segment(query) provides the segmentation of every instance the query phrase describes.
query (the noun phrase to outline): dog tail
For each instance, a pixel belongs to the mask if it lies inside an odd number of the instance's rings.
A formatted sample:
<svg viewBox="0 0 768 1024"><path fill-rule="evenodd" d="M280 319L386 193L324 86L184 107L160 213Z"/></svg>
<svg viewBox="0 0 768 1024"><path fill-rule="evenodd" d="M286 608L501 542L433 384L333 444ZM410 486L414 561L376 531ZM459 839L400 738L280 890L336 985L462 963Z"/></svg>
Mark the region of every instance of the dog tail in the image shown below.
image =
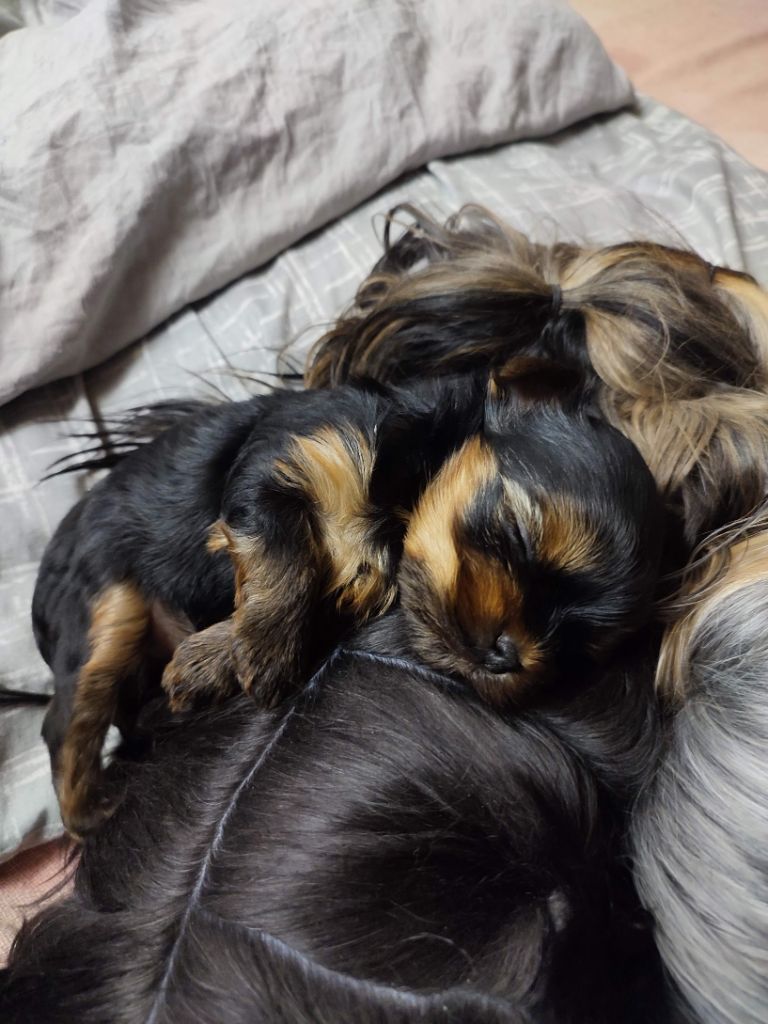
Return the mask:
<svg viewBox="0 0 768 1024"><path fill-rule="evenodd" d="M84 446L80 451L63 456L52 463L42 480L47 480L60 475L78 471L111 468L132 451L154 440L161 434L181 424L209 408L211 403L200 400L167 401L145 406L133 407L105 419L93 420L84 431L73 432L69 436L83 442Z"/></svg>
<svg viewBox="0 0 768 1024"><path fill-rule="evenodd" d="M765 1020L768 990L768 695L768 518L764 511L755 519L752 532L742 532L714 549L697 578L689 581L683 614L667 633L658 672L659 686L677 709L671 721L668 747L656 777L634 818L633 833L637 878L642 898L655 919L660 952L685 1002L703 1024L756 1024Z"/></svg>
<svg viewBox="0 0 768 1024"><path fill-rule="evenodd" d="M310 354L305 379L308 386L323 387L358 378L398 382L438 374L486 370L521 354L571 362L597 374L611 389L633 399L692 398L707 392L713 382L749 387L768 384L768 297L748 275L712 266L692 252L641 241L591 249L564 243L548 246L534 242L478 206L465 207L442 225L410 205L391 210L384 236L384 255L360 288L352 308L317 342ZM391 225L406 216L412 221L398 239L391 240Z"/></svg>

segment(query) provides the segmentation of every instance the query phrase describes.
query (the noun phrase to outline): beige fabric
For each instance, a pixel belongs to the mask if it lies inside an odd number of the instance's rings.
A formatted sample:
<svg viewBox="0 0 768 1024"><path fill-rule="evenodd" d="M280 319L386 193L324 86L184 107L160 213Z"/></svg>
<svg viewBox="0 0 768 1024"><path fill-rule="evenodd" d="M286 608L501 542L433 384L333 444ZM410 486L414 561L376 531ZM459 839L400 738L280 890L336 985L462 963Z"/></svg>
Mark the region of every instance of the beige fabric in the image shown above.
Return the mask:
<svg viewBox="0 0 768 1024"><path fill-rule="evenodd" d="M60 22L8 32L0 42L0 402L40 383L90 367L135 340L177 310L270 259L294 241L349 209L406 170L437 157L554 131L598 111L613 110L630 100L631 88L585 23L568 7L545 0L221 0L89 0L78 14Z"/></svg>
<svg viewBox="0 0 768 1024"><path fill-rule="evenodd" d="M70 875L73 866L68 863L71 848L68 840L62 838L18 854L14 859L0 866L0 967L4 964L14 936L25 919L31 918L44 903L54 889L56 897L60 897L70 886L63 884Z"/></svg>

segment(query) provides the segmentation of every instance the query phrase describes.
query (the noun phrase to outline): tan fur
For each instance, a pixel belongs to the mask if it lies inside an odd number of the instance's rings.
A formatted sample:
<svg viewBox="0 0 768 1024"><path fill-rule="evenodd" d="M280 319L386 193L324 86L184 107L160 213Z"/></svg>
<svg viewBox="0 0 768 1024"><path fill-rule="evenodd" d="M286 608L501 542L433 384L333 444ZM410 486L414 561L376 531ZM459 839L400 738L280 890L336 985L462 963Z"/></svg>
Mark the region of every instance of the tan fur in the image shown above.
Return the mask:
<svg viewBox="0 0 768 1024"><path fill-rule="evenodd" d="M688 688L690 653L696 639L717 614L718 606L732 598L738 591L761 581L768 581L768 517L764 512L755 517L753 526L737 524L733 529L734 542L728 543L728 536L716 538L698 561L696 569L688 574L677 600L680 614L664 634L656 675L657 687L662 695L672 704L679 704L684 700ZM750 528L759 531L742 537Z"/></svg>
<svg viewBox="0 0 768 1024"><path fill-rule="evenodd" d="M455 600L460 568L459 554L456 541L456 526L470 506L479 489L499 476L499 469L491 449L478 437L473 437L465 443L461 449L448 459L424 493L412 516L405 538L404 549L406 555L422 564L430 576L434 588L448 604Z"/></svg>
<svg viewBox="0 0 768 1024"><path fill-rule="evenodd" d="M729 305L744 329L752 339L761 365L764 380L768 380L768 294L749 276L718 267L712 281L718 292Z"/></svg>
<svg viewBox="0 0 768 1024"><path fill-rule="evenodd" d="M209 552L213 554L223 551L229 552L232 538L232 534L224 521L219 519L210 527L206 547Z"/></svg>
<svg viewBox="0 0 768 1024"><path fill-rule="evenodd" d="M585 321L587 345L592 363L599 376L613 390L633 398L657 401L697 397L707 392L710 383L686 361L673 354L673 337L696 339L698 344L715 352L728 352L743 368L742 384L749 387L757 380L759 369L752 344L729 307L720 301L708 278L707 264L692 253L641 243L631 243L600 250L581 252L564 271L561 281L570 306L581 309ZM610 303L616 311L604 308Z"/></svg>
<svg viewBox="0 0 768 1024"><path fill-rule="evenodd" d="M148 638L148 651L153 657L166 660L171 657L174 651L182 641L194 631L191 623L187 616L172 609L161 601L155 599L151 603L151 621L150 634Z"/></svg>
<svg viewBox="0 0 768 1024"><path fill-rule="evenodd" d="M680 487L695 468L716 494L725 479L738 479L746 467L760 479L768 483L768 395L753 391L723 388L704 397L673 402L641 402L623 403L607 395L603 403L608 416L638 447L662 490L672 490ZM756 498L745 497L746 512L767 489L760 486Z"/></svg>
<svg viewBox="0 0 768 1024"><path fill-rule="evenodd" d="M233 691L236 680L236 670L234 662L234 621L230 618L185 637L177 647L171 660L164 670L162 684L169 697L169 705L172 711L177 712L189 707L200 697L207 701L223 699Z"/></svg>
<svg viewBox="0 0 768 1024"><path fill-rule="evenodd" d="M523 671L529 673L538 669L543 661L543 653L540 643L524 626L522 615L525 596L517 579L495 559L487 558L479 552L466 553L462 555L455 602L456 617L466 635L479 647L490 647L499 633L507 633L515 643Z"/></svg>
<svg viewBox="0 0 768 1024"><path fill-rule="evenodd" d="M257 683L262 684L264 703L271 703L276 697L269 674L270 661L278 672L283 664L289 665L295 656L295 645L299 640L291 630L297 628L290 618L290 610L296 597L295 588L309 587L309 582L302 577L307 567L287 567L269 555L262 538L239 533L219 519L209 530L208 551L215 552L226 550L232 559L235 579L235 611L231 617L189 637L180 644L163 675L163 683L173 710L181 710L203 695L218 699L230 692L237 680L247 692ZM286 609L284 622L280 622L282 609Z"/></svg>
<svg viewBox="0 0 768 1024"><path fill-rule="evenodd" d="M595 532L587 523L579 508L556 494L548 495L541 503L539 515L540 526L535 540L538 557L552 566L567 571L579 571L588 572L600 563L600 542Z"/></svg>
<svg viewBox="0 0 768 1024"><path fill-rule="evenodd" d="M280 591L281 564L275 559L271 559L261 537L238 533L221 519L214 523L209 532L208 549L212 552L226 550L232 559L235 575L235 605L237 609L250 600L258 598L269 602L277 599Z"/></svg>
<svg viewBox="0 0 768 1024"><path fill-rule="evenodd" d="M367 500L373 457L363 438L351 431L343 437L329 426L309 437L296 437L288 456L275 464L277 478L297 489L314 505L316 530L301 557L288 564L270 552L262 537L242 534L220 519L211 528L207 545L210 552L227 551L234 567L235 609L231 618L185 640L164 672L163 683L176 710L186 706L199 695L208 694L215 699L229 692L236 681L246 691L254 690L261 704L272 706L297 682L313 623L310 619L318 596L335 595L338 609L352 611L358 622L386 608L396 596L390 576L386 552L373 542Z"/></svg>
<svg viewBox="0 0 768 1024"><path fill-rule="evenodd" d="M521 303L521 336L529 323L534 334L540 332L555 285L559 296L552 318L576 314L582 319L588 356L603 385L601 400L613 423L635 441L665 491L686 486L692 471L702 476L685 500L701 506L704 484L711 515L698 511L690 533L695 540L722 521L717 519L721 493L733 494L740 473L752 475L742 508L733 510L737 516L750 510L766 472L765 413L759 408L757 423L752 416L768 391L768 294L747 275L710 264L693 252L644 241L633 241L606 247L536 244L480 207L467 207L442 225L410 206L401 211L413 220L410 231L424 258L406 271L378 269L361 287L354 307L317 344L308 364L307 380L313 387L341 381L358 372L383 380L399 373L398 334L420 315L416 305L409 318L409 304L430 298L493 293ZM511 342L494 336L479 341L471 337L439 351L433 369L452 369L469 352L480 366L484 356L497 364Z"/></svg>
<svg viewBox="0 0 768 1024"><path fill-rule="evenodd" d="M99 791L101 780L101 753L106 733L114 718L117 703L119 682L140 666L142 648L150 622L150 609L141 594L131 583L110 584L93 602L88 638L90 654L79 675L72 715L59 756L58 794L64 824L77 837L90 821L109 812Z"/></svg>
<svg viewBox="0 0 768 1024"><path fill-rule="evenodd" d="M543 659L540 643L523 627L521 611L524 598L517 581L507 568L477 551L464 549L459 539L461 522L481 489L498 478L500 472L492 451L480 437L473 437L449 459L426 490L413 514L404 543L404 556L419 563L430 582L430 587L444 607L453 608L465 632L479 646L491 644L499 633L506 631L514 638L525 670L533 670ZM504 481L505 503L499 513L518 521L536 549L537 558L567 570L589 570L599 556L598 539L571 505L552 495L535 506L526 490L512 482Z"/></svg>
<svg viewBox="0 0 768 1024"><path fill-rule="evenodd" d="M686 538L694 544L732 520L749 514L768 492L768 293L746 274L712 265L693 252L638 240L606 247L536 244L480 207L466 207L442 225L412 206L395 213L407 217L411 263L401 270L396 260L383 263L360 288L353 308L320 340L310 356L305 380L313 387L342 382L359 373L383 380L397 377L400 360L399 335L419 317L418 300L443 297L450 317L450 299L471 293L496 294L520 305L520 339L490 337L437 348L434 358L423 356L423 372L450 371L470 354L477 365L498 364L516 341L535 341L547 316L547 300L553 301L550 325L567 315L572 327L582 320L587 354L602 384L598 397L609 421L636 444L673 509L682 514ZM446 475L412 524L405 551L429 568L431 584L448 600L456 590L461 561L453 542L447 501L454 487ZM700 618L692 618L691 603L714 600L696 590L702 571L713 594L719 592L720 557L708 549L683 587L681 620L670 630L660 672L661 689L683 692L690 632L712 606L704 603ZM568 510L556 510L541 535L552 561L588 565L591 543ZM750 557L761 563L752 540Z"/></svg>
<svg viewBox="0 0 768 1024"><path fill-rule="evenodd" d="M391 582L386 552L372 538L368 493L374 465L374 453L360 432L347 429L343 433L327 425L313 435L295 437L289 458L277 464L278 473L288 482L299 487L314 504L320 535L320 544L329 568L327 594L337 594L337 607L354 612L359 622L372 613L384 611L394 600L395 592Z"/></svg>
<svg viewBox="0 0 768 1024"><path fill-rule="evenodd" d="M478 493L499 478L499 468L492 451L481 437L473 437L449 458L424 493L413 514L405 538L401 582L404 606L409 612L409 626L414 646L432 667L452 672L461 671L487 701L498 704L520 695L540 673L544 666L544 653L539 641L525 627L521 613L525 597L515 576L500 562L462 544L460 527ZM490 648L501 633L506 633L515 643L523 669L494 677L472 660L461 639L476 649ZM522 520L528 532L536 532L541 521L526 492L510 483L506 489L508 514Z"/></svg>
<svg viewBox="0 0 768 1024"><path fill-rule="evenodd" d="M610 388L637 399L660 400L695 397L705 393L708 384L685 359L671 358L672 338L695 338L703 348L729 354L732 365L742 367L741 387L768 386L768 297L750 278L719 268L714 269L693 252L641 241L599 248L560 244L549 246L536 244L480 207L465 207L443 227L419 211L408 209L421 226L413 231L433 248L433 260L407 273L375 271L361 286L354 307L313 347L307 369L306 383L315 387L339 382L354 373L385 379L397 373L397 349L392 345L401 330L412 322L406 313L409 302L460 292L498 293L512 299L548 298L554 285L561 287L561 310L578 310L585 319L588 351L597 373ZM466 349L478 356L486 345L490 355L499 353L499 338L483 342L468 338ZM463 354L460 344L451 353L452 360ZM389 308L399 310L398 316L386 317Z"/></svg>

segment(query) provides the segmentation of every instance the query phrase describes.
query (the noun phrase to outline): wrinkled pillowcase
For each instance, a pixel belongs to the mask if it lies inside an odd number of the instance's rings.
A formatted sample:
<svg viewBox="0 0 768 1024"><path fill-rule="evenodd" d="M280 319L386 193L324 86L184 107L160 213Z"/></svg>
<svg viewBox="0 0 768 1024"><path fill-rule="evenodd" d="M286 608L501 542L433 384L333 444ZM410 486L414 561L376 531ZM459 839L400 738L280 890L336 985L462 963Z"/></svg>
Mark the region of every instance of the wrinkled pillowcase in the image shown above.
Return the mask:
<svg viewBox="0 0 768 1024"><path fill-rule="evenodd" d="M592 114L617 108L631 100L631 87L586 24L569 8L547 0L280 0L165 1L91 0L67 21L9 32L0 44L0 402L36 385L91 367L147 332L180 308L266 262L300 237L343 213L404 172L431 159L555 131Z"/></svg>

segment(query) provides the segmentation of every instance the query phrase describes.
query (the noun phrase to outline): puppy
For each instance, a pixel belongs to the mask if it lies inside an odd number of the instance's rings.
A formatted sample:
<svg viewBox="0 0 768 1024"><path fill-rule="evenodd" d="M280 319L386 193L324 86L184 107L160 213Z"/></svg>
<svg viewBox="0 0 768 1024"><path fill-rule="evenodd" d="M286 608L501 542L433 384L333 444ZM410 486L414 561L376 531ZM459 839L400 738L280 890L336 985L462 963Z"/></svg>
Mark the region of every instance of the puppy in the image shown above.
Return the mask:
<svg viewBox="0 0 768 1024"><path fill-rule="evenodd" d="M413 389L349 386L325 393L280 394L194 413L124 460L65 519L43 558L32 607L40 650L54 671L57 693L44 725L64 819L73 834L86 833L110 808L101 788L101 747L112 721L129 734L144 687L150 686L163 660L152 640L162 622L183 620L196 632L182 640L162 679L174 708L227 695L239 684L270 707L336 642L345 625L359 624L393 604L399 586L413 648L429 665L465 677L485 699L498 704L522 698L533 682L551 679L564 661L582 668L603 662L621 637L644 623L652 607L662 532L654 482L632 445L592 414L578 376L526 359L497 372L488 386L478 377L446 379Z"/></svg>
<svg viewBox="0 0 768 1024"><path fill-rule="evenodd" d="M101 751L106 730L114 722L130 735L145 691L154 687L173 647L187 634L165 672L164 683L174 708L229 693L237 681L267 707L278 702L298 677L337 640L339 629L388 608L395 596L394 574L409 507L435 469L481 422L483 385L467 378L459 388L448 382L414 391L349 386L326 394L278 392L246 402L184 410L163 420L159 437L125 456L65 518L44 553L33 600L33 625L39 649L55 675L55 695L44 725L64 821L75 835L88 831L109 809L101 790ZM142 431L135 422L125 430L129 439Z"/></svg>
<svg viewBox="0 0 768 1024"><path fill-rule="evenodd" d="M535 698L539 687L565 677L587 679L594 668L604 665L618 645L649 620L657 587L664 530L663 511L651 474L632 445L591 411L582 391L570 391L561 370L560 392L542 392L542 363L520 358L496 374L485 404L483 428L451 455L425 489L410 518L397 577L404 622L402 628L411 652L436 670L466 679L486 701L498 705Z"/></svg>
<svg viewBox="0 0 768 1024"><path fill-rule="evenodd" d="M565 668L583 678L605 663L620 642L648 621L655 595L664 530L662 508L651 475L634 447L593 412L589 389L579 371L535 358L517 358L493 373L481 402L482 426L466 395L477 396L478 377L430 385L441 398L428 404L445 424L429 437L419 432L416 444L422 469L411 489L405 536L392 543L395 523L386 519L387 496L399 495L398 508L404 510L404 467L384 469L387 462L405 460L404 448L417 433L413 412L393 432L391 416L384 416L378 432L366 500L381 511L378 536L366 539L347 529L351 550L345 564L359 566L354 554L369 545L365 571L348 572L337 603L350 601L357 623L384 609L370 588L369 566L386 565L389 606L398 590L413 653L432 667L467 680L485 700L497 704L528 699L530 687L556 679ZM255 642L269 618L271 591L258 584L254 601L246 594L267 559L251 538L269 536L270 518L280 518L263 500L247 505L259 491L236 462L233 487L243 499L239 510L227 507L227 522L237 522L237 515L264 517L262 522L245 519L245 544L221 521L214 529L213 547L223 544L234 558L237 586L234 616L183 642L164 676L175 697L225 686L233 659L244 688L250 689L256 671L269 671ZM339 551L331 509L349 507L344 491L352 474L336 474L319 448L304 461L305 480L314 472L327 492L320 521L330 552ZM463 394L467 429L450 431L450 447L462 433L467 438L445 458L448 392ZM274 623L284 628L284 643L297 636L299 623ZM299 609L305 627L312 621L308 607ZM240 464L250 466L250 453L245 449ZM406 393L399 396L401 413L407 406Z"/></svg>

